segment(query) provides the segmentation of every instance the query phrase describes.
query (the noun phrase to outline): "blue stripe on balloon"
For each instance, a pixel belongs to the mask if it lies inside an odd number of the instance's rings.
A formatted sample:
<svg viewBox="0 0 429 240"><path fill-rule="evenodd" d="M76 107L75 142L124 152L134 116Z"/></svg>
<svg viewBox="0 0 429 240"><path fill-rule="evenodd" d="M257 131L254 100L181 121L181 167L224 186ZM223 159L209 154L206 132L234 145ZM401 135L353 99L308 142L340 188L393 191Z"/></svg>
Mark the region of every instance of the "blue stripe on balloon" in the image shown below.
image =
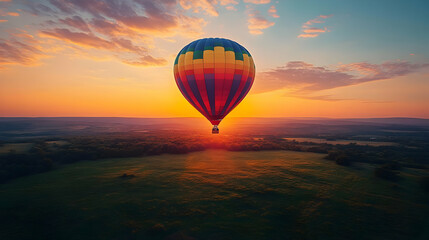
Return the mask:
<svg viewBox="0 0 429 240"><path fill-rule="evenodd" d="M204 48L204 50L214 50L214 39L212 38L207 38L206 41Z"/></svg>
<svg viewBox="0 0 429 240"><path fill-rule="evenodd" d="M196 82L195 77L194 75L187 75L187 77L188 83L192 91L198 102L202 108L206 113L208 115L210 115L203 101L201 96Z"/></svg>
<svg viewBox="0 0 429 240"><path fill-rule="evenodd" d="M220 115L224 115L226 110L228 109L228 107L230 104L237 91L241 81L242 75L240 74L235 74L233 80L229 94L226 102L222 111Z"/></svg>
<svg viewBox="0 0 429 240"><path fill-rule="evenodd" d="M231 43L233 47L235 54L235 59L238 60L242 60L242 61L244 60L243 55L243 53L241 49L239 44L233 41L231 41Z"/></svg>
<svg viewBox="0 0 429 240"><path fill-rule="evenodd" d="M194 51L193 59L203 59L203 53L206 40L207 39L203 39L195 41L196 43L196 45Z"/></svg>
<svg viewBox="0 0 429 240"><path fill-rule="evenodd" d="M223 41L223 45L225 49L225 51L234 51L233 47L230 40L222 39Z"/></svg>
<svg viewBox="0 0 429 240"><path fill-rule="evenodd" d="M204 75L207 93L212 115L215 115L215 77L214 73L205 73Z"/></svg>

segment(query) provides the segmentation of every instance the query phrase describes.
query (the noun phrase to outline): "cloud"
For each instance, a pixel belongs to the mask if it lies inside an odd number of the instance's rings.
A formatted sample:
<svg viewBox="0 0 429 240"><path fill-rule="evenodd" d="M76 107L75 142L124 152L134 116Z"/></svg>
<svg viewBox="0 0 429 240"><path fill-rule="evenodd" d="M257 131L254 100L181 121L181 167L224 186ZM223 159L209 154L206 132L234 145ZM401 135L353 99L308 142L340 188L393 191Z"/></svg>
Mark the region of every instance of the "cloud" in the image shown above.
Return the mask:
<svg viewBox="0 0 429 240"><path fill-rule="evenodd" d="M123 25L116 22L104 19L93 18L89 23L90 27L95 31L106 36L113 36L111 37L120 36L128 36L129 38L133 38L139 34Z"/></svg>
<svg viewBox="0 0 429 240"><path fill-rule="evenodd" d="M302 34L298 35L298 38L313 38L318 36L320 34L314 34L316 33L312 34Z"/></svg>
<svg viewBox="0 0 429 240"><path fill-rule="evenodd" d="M36 3L35 1L26 1L25 4L26 9L23 10L26 12L28 12L32 14L33 15L46 15L58 13L51 8L45 5L40 3Z"/></svg>
<svg viewBox="0 0 429 240"><path fill-rule="evenodd" d="M219 16L219 14L217 10L217 5L226 6L224 7L228 10L235 10L237 9L233 6L238 4L239 3L235 0L179 0L179 3L182 8L186 10L191 10L195 13L199 13L201 12L211 16Z"/></svg>
<svg viewBox="0 0 429 240"><path fill-rule="evenodd" d="M59 19L59 23L60 22L64 24L75 28L82 31L87 32L91 32L87 23L79 16L72 16L74 17L63 19Z"/></svg>
<svg viewBox="0 0 429 240"><path fill-rule="evenodd" d="M138 33L133 35L152 34L156 33L158 37L169 36L173 36L179 34L184 36L193 38L195 33L202 34L202 28L204 24L196 26L193 22L205 23L201 18L185 16L177 9L177 4L175 0L161 0L157 1L147 0L127 0L121 1L99 0L84 1L80 0L50 0L51 6L47 8L51 8L55 12L59 11L63 14L79 16L88 16L97 20L109 22L121 28L127 28L131 31ZM182 0L184 5L187 1ZM193 27L197 29L189 29Z"/></svg>
<svg viewBox="0 0 429 240"><path fill-rule="evenodd" d="M248 18L248 22L247 20L249 32L250 33L254 35L258 35L263 34L263 30L273 26L275 23L268 20L260 14L260 12L256 10L250 10L249 13Z"/></svg>
<svg viewBox="0 0 429 240"><path fill-rule="evenodd" d="M8 39L0 39L0 68L2 68L2 65L11 64L33 65L37 63L41 58L45 56L40 46L38 41L34 39L31 35L27 35L22 37L18 40L14 38Z"/></svg>
<svg viewBox="0 0 429 240"><path fill-rule="evenodd" d="M233 0L220 0L220 5L225 6L226 9L230 11L237 11L237 10L234 5L237 5L238 3L237 1Z"/></svg>
<svg viewBox="0 0 429 240"><path fill-rule="evenodd" d="M164 59L159 58L155 58L151 56L144 56L139 59L140 60L134 61L132 61L124 60L125 63L136 66L155 66L164 65L168 62Z"/></svg>
<svg viewBox="0 0 429 240"><path fill-rule="evenodd" d="M312 100L324 101L333 102L340 101L355 100L353 99L347 99L335 98L331 95L325 95L311 96L295 95L297 96L292 95L293 98L294 97L303 99ZM287 95L290 96L292 96L291 95Z"/></svg>
<svg viewBox="0 0 429 240"><path fill-rule="evenodd" d="M7 15L12 16L20 16L20 14L16 12L8 12Z"/></svg>
<svg viewBox="0 0 429 240"><path fill-rule="evenodd" d="M217 1L209 0L179 0L179 4L186 10L192 9L191 10L196 13L203 12L204 12L209 15L213 16L217 16L219 15L217 10L216 10L215 6L217 3Z"/></svg>
<svg viewBox="0 0 429 240"><path fill-rule="evenodd" d="M407 75L423 69L429 69L429 63L422 64L412 63L405 61L389 61L379 64L373 64L365 62L338 65L332 69L325 67L320 67L301 61L292 61L283 66L259 74L258 78L263 80L264 84L257 87L256 92L265 92L287 88L300 95L318 91L340 87L355 85L367 82L382 80L392 79L396 77Z"/></svg>
<svg viewBox="0 0 429 240"><path fill-rule="evenodd" d="M220 0L220 5L224 6L227 5L231 5L229 4L233 5L237 5L238 3L237 1L233 0Z"/></svg>
<svg viewBox="0 0 429 240"><path fill-rule="evenodd" d="M0 19L0 23L7 22L9 21L5 19Z"/></svg>
<svg viewBox="0 0 429 240"><path fill-rule="evenodd" d="M125 0L121 1L103 0L48 0L44 2L24 1L24 11L31 13L34 17L38 17L44 21L40 28L36 30L40 41L59 41L81 53L93 54L88 51L81 51L81 49L97 49L101 55L108 55L120 60L124 63L139 66L147 66L162 65L168 63L164 58L151 55L155 36L168 40L174 36L181 36L187 38L195 38L203 34L203 27L208 23L202 18L185 15L177 0ZM208 0L201 2L219 4L223 6L228 6L238 4L235 0ZM183 5L189 1L182 1ZM210 11L209 8L203 11ZM65 45L55 44L59 46Z"/></svg>
<svg viewBox="0 0 429 240"><path fill-rule="evenodd" d="M260 4L266 4L270 3L270 0L244 0L245 3Z"/></svg>
<svg viewBox="0 0 429 240"><path fill-rule="evenodd" d="M361 103L372 103L370 104L376 103L380 104L381 103L390 103L393 101L375 101L361 100L354 98L339 98L335 97L332 95L317 95L313 96L309 95L294 95L288 94L284 96L291 97L293 97L308 100L312 100L329 102L348 101L358 101Z"/></svg>
<svg viewBox="0 0 429 240"><path fill-rule="evenodd" d="M177 24L175 16L171 15L171 6L170 1L157 1L141 0L133 2L134 1L110 1L94 0L90 1L74 0L50 0L50 3L60 11L66 14L81 14L84 12L89 14L96 18L110 18L122 23L129 27L142 31L161 32L168 28L175 27Z"/></svg>
<svg viewBox="0 0 429 240"><path fill-rule="evenodd" d="M322 33L329 32L329 31L325 26L324 28L312 27L312 25L317 24L325 23L324 19L326 19L331 17L334 15L330 14L332 15L320 15L317 17L313 19L309 20L302 25L302 28L301 31L304 32L300 34L296 37L301 38L314 38L318 36Z"/></svg>
<svg viewBox="0 0 429 240"><path fill-rule="evenodd" d="M277 10L275 6L273 5L269 8L268 12L270 15L271 16L275 18L279 18L279 15L277 14Z"/></svg>
<svg viewBox="0 0 429 240"><path fill-rule="evenodd" d="M111 49L115 47L115 45L111 42L98 37L94 35L85 33L77 32L73 32L67 29L60 29L56 28L58 29L46 30L48 31L42 31L42 36L53 37L60 40L79 45L85 47L90 47L102 49Z"/></svg>
<svg viewBox="0 0 429 240"><path fill-rule="evenodd" d="M310 27L312 28L308 28L301 30L305 33L322 33L327 32L327 28L326 27L322 29L320 28Z"/></svg>
<svg viewBox="0 0 429 240"><path fill-rule="evenodd" d="M129 54L126 56L117 56L122 62L133 65L148 66L162 65L166 64L166 60L161 58L155 58L149 55L148 51L145 47L134 45L132 41L128 39L122 38L113 38L109 40L101 38L90 33L74 32L67 29L57 29L59 28L48 31L42 31L42 35L48 37L52 37L56 39L71 43L83 47L90 48L94 48L104 50L108 50L113 52L120 53L126 52L135 55L135 60L131 60L127 58Z"/></svg>
<svg viewBox="0 0 429 240"><path fill-rule="evenodd" d="M233 6L226 6L226 9L232 11L237 11L237 9Z"/></svg>

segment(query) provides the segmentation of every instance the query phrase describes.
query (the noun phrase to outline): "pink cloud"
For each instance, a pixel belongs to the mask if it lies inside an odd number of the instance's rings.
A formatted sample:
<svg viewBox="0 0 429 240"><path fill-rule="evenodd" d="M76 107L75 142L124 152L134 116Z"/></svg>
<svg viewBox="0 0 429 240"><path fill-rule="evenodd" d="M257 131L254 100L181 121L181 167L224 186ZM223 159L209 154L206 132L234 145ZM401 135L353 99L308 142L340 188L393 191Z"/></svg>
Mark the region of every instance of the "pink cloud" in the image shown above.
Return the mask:
<svg viewBox="0 0 429 240"><path fill-rule="evenodd" d="M42 36L51 37L56 39L74 44L80 46L90 48L94 48L103 50L107 50L119 53L127 52L135 55L134 60L119 56L118 57L122 62L133 65L148 66L162 65L166 64L166 60L161 58L156 58L149 55L148 51L145 47L139 46L134 45L129 39L119 38L114 38L110 40L104 39L96 36L91 33L73 32L67 29L54 29L50 31L42 31Z"/></svg>
<svg viewBox="0 0 429 240"><path fill-rule="evenodd" d="M92 1L72 0L50 0L51 6L47 8L55 12L60 12L63 14L68 14L80 16L84 16L84 14L89 14L92 18L104 20L121 24L125 27L142 34L151 34L156 33L160 36L181 34L189 36L188 32L195 32L194 29L185 28L185 26L191 26L195 27L195 25L185 23L184 19L191 21L198 21L201 19L194 17L183 18L184 15L177 11L176 1L172 0L164 0L156 1L146 0L124 1L90 0ZM36 14L44 15L40 8L47 6L42 6L30 4L32 8L37 10ZM189 2L182 0L183 5ZM201 30L201 25L198 29ZM194 5L188 5L191 7Z"/></svg>
<svg viewBox="0 0 429 240"><path fill-rule="evenodd" d="M261 15L259 11L254 10L249 13L249 17L247 22L248 24L249 33L253 34L254 35L258 35L263 34L263 30L273 26L275 23L268 20Z"/></svg>
<svg viewBox="0 0 429 240"><path fill-rule="evenodd" d="M30 35L26 35L28 36L23 36L19 41L14 38L8 39L0 39L0 69L1 65L12 64L32 65L37 64L39 60L45 56L45 55L41 49L40 43L36 40Z"/></svg>
<svg viewBox="0 0 429 240"><path fill-rule="evenodd" d="M89 28L88 24L79 16L72 16L74 17L63 19L61 19L58 21L64 24L75 28L85 32L89 32L91 31Z"/></svg>
<svg viewBox="0 0 429 240"><path fill-rule="evenodd" d="M314 34L308 33L310 34L302 34L298 35L298 38L313 38L318 36L320 34L312 33Z"/></svg>
<svg viewBox="0 0 429 240"><path fill-rule="evenodd" d="M237 5L238 3L237 1L233 0L220 0L220 5L224 6L227 5L231 5L229 4L233 5Z"/></svg>
<svg viewBox="0 0 429 240"><path fill-rule="evenodd" d="M219 16L219 14L217 8L218 5L224 6L228 10L234 11L238 10L233 6L238 4L238 1L234 0L179 0L179 3L182 8L186 10L191 10L195 13L204 13L211 16Z"/></svg>
<svg viewBox="0 0 429 240"><path fill-rule="evenodd" d="M293 89L296 94L306 94L327 89L355 85L367 82L382 80L392 79L400 76L404 76L424 69L429 69L429 63L420 64L403 61L389 61L379 64L373 64L365 62L361 62L348 64L344 64L337 66L333 69L325 67L321 67L300 61L288 62L285 66L260 73L258 77L265 83L257 87L256 92L266 92L286 88Z"/></svg>
<svg viewBox="0 0 429 240"><path fill-rule="evenodd" d="M260 4L266 4L270 3L270 0L244 0L245 3Z"/></svg>
<svg viewBox="0 0 429 240"><path fill-rule="evenodd" d="M209 15L213 16L217 16L219 15L217 10L216 10L215 6L217 3L217 1L205 0L179 0L179 3L182 7L183 8L187 10L191 10L196 13L203 12Z"/></svg>
<svg viewBox="0 0 429 240"><path fill-rule="evenodd" d="M331 17L334 15L330 14L332 15L320 15L317 17L313 19L309 20L302 25L302 29L300 30L304 33L299 34L298 37L299 38L314 38L318 36L322 33L329 32L329 31L326 27L322 28L312 27L312 25L317 24L321 24L326 22L323 20Z"/></svg>
<svg viewBox="0 0 429 240"><path fill-rule="evenodd" d="M89 24L93 30L99 33L104 35L113 37L121 35L124 36L128 36L126 37L132 38L139 34L134 31L133 30L126 27L122 24L116 23L118 22L111 21L104 19L100 19L94 18Z"/></svg>
<svg viewBox="0 0 429 240"><path fill-rule="evenodd" d="M7 15L12 16L20 16L20 14L16 12L8 12Z"/></svg>
<svg viewBox="0 0 429 240"><path fill-rule="evenodd" d="M208 23L202 18L185 15L176 0L128 0L122 1L100 0L48 0L47 2L25 1L23 10L41 18L48 18L39 30L39 37L62 42L66 46L70 46L77 51L81 48L97 49L102 54L109 55L125 63L140 66L149 66L166 64L166 60L161 57L151 56L151 50L154 36L161 38L168 38L179 35L188 38L194 38L200 36L203 32L203 27ZM206 3L214 3L226 6L237 4L239 2L232 0L207 0Z"/></svg>
<svg viewBox="0 0 429 240"><path fill-rule="evenodd" d="M94 35L85 33L77 32L73 32L67 29L61 28L62 29L57 28L57 29L42 31L42 36L53 37L57 39L61 40L81 46L94 48L107 49L111 49L116 47L113 43L107 40L98 37Z"/></svg>
<svg viewBox="0 0 429 240"><path fill-rule="evenodd" d="M271 16L275 18L279 18L279 15L277 14L277 10L273 4L269 9L268 12Z"/></svg>
<svg viewBox="0 0 429 240"><path fill-rule="evenodd" d="M322 33L327 32L327 28L325 27L324 29L312 27L313 28L308 28L301 30L305 33Z"/></svg>
<svg viewBox="0 0 429 240"><path fill-rule="evenodd" d="M125 63L136 66L157 66L164 65L166 64L166 60L161 58L155 58L151 56L144 56L136 60L130 61L126 60L122 61Z"/></svg>
<svg viewBox="0 0 429 240"><path fill-rule="evenodd" d="M237 9L233 6L226 6L225 8L228 10L233 11L237 11Z"/></svg>

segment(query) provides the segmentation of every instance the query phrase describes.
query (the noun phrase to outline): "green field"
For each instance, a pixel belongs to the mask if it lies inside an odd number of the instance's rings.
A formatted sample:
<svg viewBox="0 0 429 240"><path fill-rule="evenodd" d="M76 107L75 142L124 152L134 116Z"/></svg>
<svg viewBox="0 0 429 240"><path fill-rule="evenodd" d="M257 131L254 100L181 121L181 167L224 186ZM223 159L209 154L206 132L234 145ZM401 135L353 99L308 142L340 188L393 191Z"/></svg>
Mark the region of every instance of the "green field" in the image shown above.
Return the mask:
<svg viewBox="0 0 429 240"><path fill-rule="evenodd" d="M355 165L351 167L343 167L323 159L323 154L284 151L246 152L232 152L211 150L181 155L166 155L136 158L87 161L71 164L49 172L16 179L0 186L0 239L10 240L17 239L171 239L429 239L429 194L423 192L418 184L417 177L425 174L424 170L406 169L401 170L401 180L396 183L374 178L371 165Z"/></svg>
<svg viewBox="0 0 429 240"><path fill-rule="evenodd" d="M32 143L6 143L8 144L1 145L0 148L0 154L6 154L12 151L18 153L23 153L29 151L34 144Z"/></svg>

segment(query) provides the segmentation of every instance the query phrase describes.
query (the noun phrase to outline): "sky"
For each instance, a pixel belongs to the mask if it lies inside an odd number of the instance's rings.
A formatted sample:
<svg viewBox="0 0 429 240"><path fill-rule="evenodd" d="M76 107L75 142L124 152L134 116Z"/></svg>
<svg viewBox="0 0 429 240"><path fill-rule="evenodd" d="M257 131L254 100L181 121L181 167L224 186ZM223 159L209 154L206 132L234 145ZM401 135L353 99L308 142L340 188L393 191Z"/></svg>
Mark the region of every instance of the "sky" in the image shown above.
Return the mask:
<svg viewBox="0 0 429 240"><path fill-rule="evenodd" d="M174 59L181 49L190 42L203 37L220 37L233 40L241 44L252 54L256 67L255 83L246 98L228 115L232 117L319 117L342 118L377 117L410 117L429 118L429 26L428 3L424 1L376 0L349 1L339 0L289 0L281 1L259 0L125 0L121 1L107 0L0 0L0 117L13 117L83 116L92 117L201 117L200 113L188 103L177 88L173 74Z"/></svg>

